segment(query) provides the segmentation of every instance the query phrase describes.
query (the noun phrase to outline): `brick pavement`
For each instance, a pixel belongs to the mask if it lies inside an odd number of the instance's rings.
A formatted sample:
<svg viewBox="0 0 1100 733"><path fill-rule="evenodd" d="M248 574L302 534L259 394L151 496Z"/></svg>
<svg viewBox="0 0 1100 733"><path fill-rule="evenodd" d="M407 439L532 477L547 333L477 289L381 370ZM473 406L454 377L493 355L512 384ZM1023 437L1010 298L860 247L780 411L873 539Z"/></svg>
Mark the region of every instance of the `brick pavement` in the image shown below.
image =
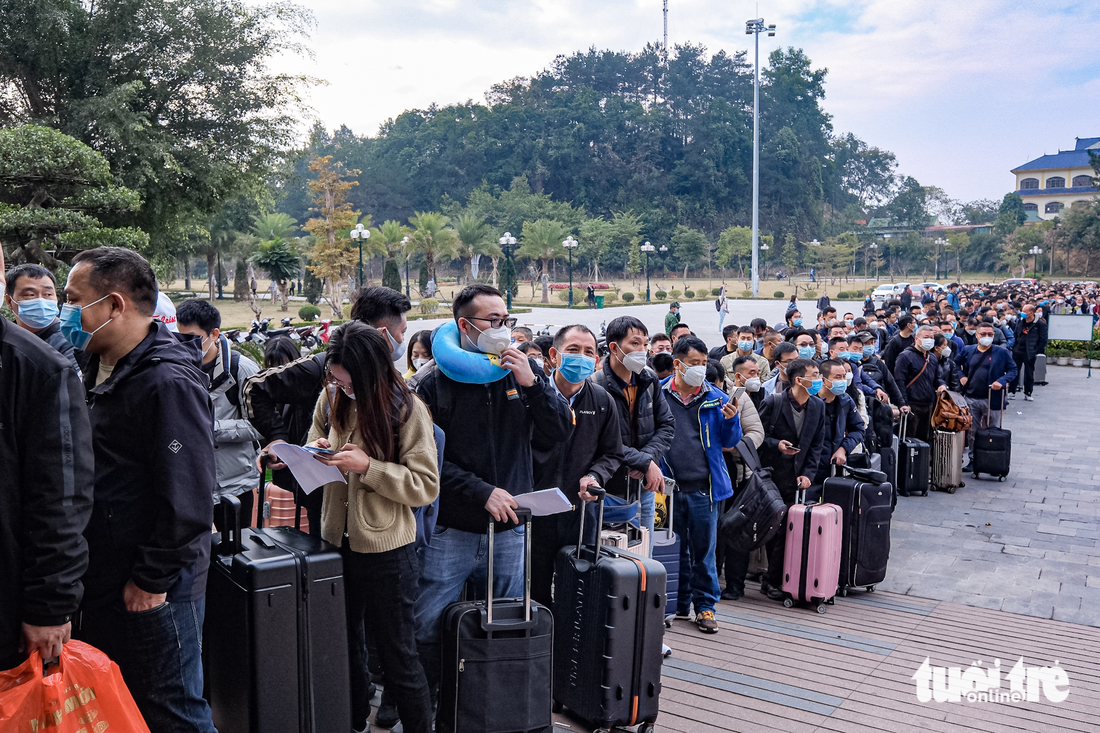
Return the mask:
<svg viewBox="0 0 1100 733"><path fill-rule="evenodd" d="M1004 482L965 475L966 486L953 495L932 491L928 497L901 497L893 519L890 568L882 589L914 596L1100 627L1100 385L1100 370L1089 380L1086 368L1048 367L1048 385L1035 387L1036 402L1026 403L1021 396L1009 403L1003 426L1013 432L1012 471Z"/></svg>

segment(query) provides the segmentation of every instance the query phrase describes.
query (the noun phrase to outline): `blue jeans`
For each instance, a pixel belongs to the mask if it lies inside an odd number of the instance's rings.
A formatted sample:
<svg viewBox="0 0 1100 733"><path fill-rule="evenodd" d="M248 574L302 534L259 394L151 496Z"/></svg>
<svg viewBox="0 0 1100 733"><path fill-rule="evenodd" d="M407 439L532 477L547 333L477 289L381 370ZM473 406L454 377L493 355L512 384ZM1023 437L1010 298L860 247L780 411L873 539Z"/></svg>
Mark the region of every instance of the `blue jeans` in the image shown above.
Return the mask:
<svg viewBox="0 0 1100 733"><path fill-rule="evenodd" d="M151 610L134 613L125 611L121 605L81 610L76 637L98 648L118 664L126 683L150 729L159 733L216 733L208 704L203 697L203 671L201 661L201 642L206 599L196 601L166 603Z"/></svg>
<svg viewBox="0 0 1100 733"><path fill-rule="evenodd" d="M713 611L720 594L715 555L717 534L718 504L711 501L709 493L678 491L674 503L674 527L681 540L679 591L677 601L677 612L687 613L693 604L696 613L709 610Z"/></svg>
<svg viewBox="0 0 1100 733"><path fill-rule="evenodd" d="M654 531L655 517L655 493L643 490L641 493L640 504L640 520L642 527L648 530L651 538ZM652 549L652 539L650 548Z"/></svg>
<svg viewBox="0 0 1100 733"><path fill-rule="evenodd" d="M719 334L722 331L725 317L726 317L727 313L725 310L719 310Z"/></svg>
<svg viewBox="0 0 1100 733"><path fill-rule="evenodd" d="M448 605L458 600L467 581L471 582L476 598L485 598L488 564L488 536L436 525L430 545L420 549L420 581L415 617L418 652L431 690L438 686L440 671L441 616ZM523 526L495 534L494 545L494 599L522 597L524 588L524 530Z"/></svg>

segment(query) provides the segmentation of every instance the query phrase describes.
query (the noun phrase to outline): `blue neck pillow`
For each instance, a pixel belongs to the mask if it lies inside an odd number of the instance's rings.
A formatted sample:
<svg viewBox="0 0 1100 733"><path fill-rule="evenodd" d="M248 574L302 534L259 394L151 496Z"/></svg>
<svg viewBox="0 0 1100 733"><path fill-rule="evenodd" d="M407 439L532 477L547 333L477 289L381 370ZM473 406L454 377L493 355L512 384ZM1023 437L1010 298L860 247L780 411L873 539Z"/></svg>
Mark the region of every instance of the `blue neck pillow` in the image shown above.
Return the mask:
<svg viewBox="0 0 1100 733"><path fill-rule="evenodd" d="M460 383L475 384L487 384L500 380L510 372L499 366L499 356L468 351L461 347L461 335L456 322L451 321L434 330L431 337L433 359L441 371L449 378Z"/></svg>

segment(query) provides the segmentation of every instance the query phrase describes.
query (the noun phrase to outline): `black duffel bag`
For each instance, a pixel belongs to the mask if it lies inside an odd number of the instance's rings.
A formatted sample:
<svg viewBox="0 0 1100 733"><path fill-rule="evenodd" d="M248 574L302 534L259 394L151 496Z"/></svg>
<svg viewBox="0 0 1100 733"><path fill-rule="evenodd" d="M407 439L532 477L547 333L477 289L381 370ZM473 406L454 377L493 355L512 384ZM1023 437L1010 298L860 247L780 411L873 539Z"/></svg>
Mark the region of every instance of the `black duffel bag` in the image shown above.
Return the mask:
<svg viewBox="0 0 1100 733"><path fill-rule="evenodd" d="M738 444L737 449L744 463L752 471L732 498L727 510L718 520L718 539L732 552L748 552L763 545L777 533L785 520L787 507L771 477L771 471L762 467L754 445L745 438Z"/></svg>

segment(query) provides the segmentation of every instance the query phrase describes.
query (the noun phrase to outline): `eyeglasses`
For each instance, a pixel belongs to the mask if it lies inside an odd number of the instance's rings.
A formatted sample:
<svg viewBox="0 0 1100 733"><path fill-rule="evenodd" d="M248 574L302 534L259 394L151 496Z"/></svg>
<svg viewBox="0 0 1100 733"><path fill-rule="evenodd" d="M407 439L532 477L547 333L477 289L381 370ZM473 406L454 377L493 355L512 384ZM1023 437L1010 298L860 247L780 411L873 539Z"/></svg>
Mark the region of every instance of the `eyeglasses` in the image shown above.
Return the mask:
<svg viewBox="0 0 1100 733"><path fill-rule="evenodd" d="M489 323L491 329L499 328L503 325L509 328L514 328L519 320L515 317L497 318L464 317L468 320L477 320Z"/></svg>

